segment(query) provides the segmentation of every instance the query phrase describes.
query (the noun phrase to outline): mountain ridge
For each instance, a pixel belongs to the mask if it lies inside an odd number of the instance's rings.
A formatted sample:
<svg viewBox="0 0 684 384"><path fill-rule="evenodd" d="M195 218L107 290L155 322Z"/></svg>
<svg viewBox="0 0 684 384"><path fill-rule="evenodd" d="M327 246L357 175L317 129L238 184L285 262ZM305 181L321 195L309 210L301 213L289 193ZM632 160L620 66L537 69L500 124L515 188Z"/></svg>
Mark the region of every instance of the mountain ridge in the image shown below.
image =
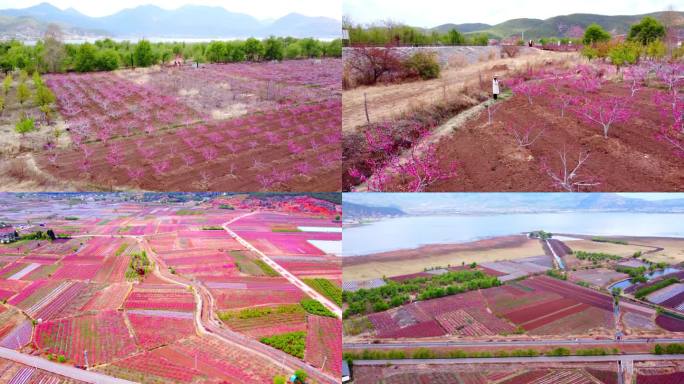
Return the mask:
<svg viewBox="0 0 684 384"><path fill-rule="evenodd" d="M453 213L494 213L584 211L643 212L684 212L684 198L679 197L668 200L647 200L610 193L580 193L572 194L556 193L546 194L542 193L518 194L495 193L491 194L443 194L439 193L420 199L402 194L390 194L386 196L379 196L371 194L363 196L344 195L344 204L350 203L368 206L396 207L408 214Z"/></svg>
<svg viewBox="0 0 684 384"><path fill-rule="evenodd" d="M235 38L279 36L329 38L338 38L341 30L341 21L326 17L315 17L292 13L269 22L244 13L232 12L220 6L185 5L169 10L149 4L123 9L111 15L96 17L88 16L72 8L62 10L47 2L26 8L0 9L0 16L19 18L29 18L41 23L57 23L65 28L86 31L105 31L109 37L123 38L144 37Z"/></svg>
<svg viewBox="0 0 684 384"><path fill-rule="evenodd" d="M520 18L507 20L501 23L492 25L483 23L465 23L461 24L447 23L425 30L445 33L454 28L465 34L475 34L484 33L493 38L504 38L525 32L525 37L533 39L544 37L566 37L571 27L576 26L584 28L593 23L597 23L613 34L626 34L632 24L639 22L644 16L650 16L661 20L666 11L634 15L614 15L616 16L582 13L577 13L566 15L560 15L545 19ZM684 12L674 12L677 16L676 24L684 27Z"/></svg>

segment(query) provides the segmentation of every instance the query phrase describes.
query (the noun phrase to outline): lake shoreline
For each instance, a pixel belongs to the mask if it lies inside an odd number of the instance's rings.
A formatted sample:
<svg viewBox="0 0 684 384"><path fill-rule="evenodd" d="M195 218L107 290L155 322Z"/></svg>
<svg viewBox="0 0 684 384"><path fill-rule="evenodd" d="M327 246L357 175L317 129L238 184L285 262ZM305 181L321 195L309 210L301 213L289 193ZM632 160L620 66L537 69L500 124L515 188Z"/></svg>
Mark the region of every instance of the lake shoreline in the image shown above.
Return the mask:
<svg viewBox="0 0 684 384"><path fill-rule="evenodd" d="M684 223L684 214L672 215L632 213L628 214L610 214L564 213L562 214L549 214L485 215L477 216L467 215L403 217L365 222L361 225L345 226L343 230L344 234L343 258L370 256L389 252L406 251L413 251L425 246L439 246L461 244L507 236L515 236L537 230L543 230L561 235L565 234L588 240L594 237L614 238L618 240L663 238L680 239L684 238L684 230L675 224L681 219Z"/></svg>

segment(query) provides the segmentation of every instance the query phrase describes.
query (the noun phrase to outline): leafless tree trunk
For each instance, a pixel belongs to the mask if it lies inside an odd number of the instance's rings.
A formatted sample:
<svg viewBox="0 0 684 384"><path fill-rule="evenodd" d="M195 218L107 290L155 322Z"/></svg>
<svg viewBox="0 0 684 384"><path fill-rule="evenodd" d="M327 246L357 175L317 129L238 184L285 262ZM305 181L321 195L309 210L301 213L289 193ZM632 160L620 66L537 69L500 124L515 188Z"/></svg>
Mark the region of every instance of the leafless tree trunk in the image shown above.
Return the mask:
<svg viewBox="0 0 684 384"><path fill-rule="evenodd" d="M47 68L46 68L48 72L58 72L61 70L61 66L66 54L63 42L62 43L63 36L61 28L56 24L49 24L44 36L44 47L43 58Z"/></svg>

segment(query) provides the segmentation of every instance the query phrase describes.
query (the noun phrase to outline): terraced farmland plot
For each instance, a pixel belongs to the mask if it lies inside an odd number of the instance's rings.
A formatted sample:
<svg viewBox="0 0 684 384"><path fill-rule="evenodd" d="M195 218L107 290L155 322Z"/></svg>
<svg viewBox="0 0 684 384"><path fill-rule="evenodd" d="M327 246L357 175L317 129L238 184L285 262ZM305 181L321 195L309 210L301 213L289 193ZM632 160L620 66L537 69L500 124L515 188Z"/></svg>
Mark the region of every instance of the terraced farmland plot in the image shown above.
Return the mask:
<svg viewBox="0 0 684 384"><path fill-rule="evenodd" d="M300 279L317 278L323 278L333 280L341 280L341 261L337 258L331 257L329 258L320 258L310 261L300 261L295 258L273 258L277 263Z"/></svg>
<svg viewBox="0 0 684 384"><path fill-rule="evenodd" d="M612 311L612 299L609 295L578 286L574 284L565 282L545 276L538 276L526 280L523 284L537 291L550 291L565 297L569 297L592 306L605 310Z"/></svg>
<svg viewBox="0 0 684 384"><path fill-rule="evenodd" d="M85 303L81 309L82 311L99 310L114 310L122 307L125 300L132 286L128 283L121 283L119 284L114 284L110 285L105 288L94 293L94 295Z"/></svg>
<svg viewBox="0 0 684 384"><path fill-rule="evenodd" d="M171 285L151 285L146 284L135 287L128 296L124 304L124 308L129 309L151 309L181 311L189 311L191 312L195 310L195 303L194 298L191 292L183 290Z"/></svg>
<svg viewBox="0 0 684 384"><path fill-rule="evenodd" d="M179 99L162 94L153 84L143 86L109 73L77 75L49 75L46 82L57 94L59 110L71 127L70 134L73 145L67 149L46 151L40 155L40 164L46 164L43 170L63 180L157 190L203 189L218 190L340 190L338 170L341 159L340 149L341 99L336 90L314 83L304 86L300 84L282 84L287 91L281 101L263 110L246 110L235 116L201 112L204 104L190 103L199 110L192 109ZM205 81L215 87L217 80L204 77L212 73L219 77L219 68L229 71L240 70L229 66L220 66L208 71L180 71L201 82ZM261 82L247 79L233 79L241 84L251 87ZM325 69L332 75L340 66L329 65ZM308 81L322 81L326 77L312 76ZM299 63L285 62L284 67L302 65ZM273 88L270 84L276 79L266 80L266 88ZM192 100L202 99L204 94L198 93ZM220 93L237 91L220 88ZM246 76L256 76L252 71L246 71ZM270 93L256 98L273 97Z"/></svg>
<svg viewBox="0 0 684 384"><path fill-rule="evenodd" d="M501 321L499 321L500 324L492 330L487 326L478 320L465 310L461 309L455 311L444 313L435 318L444 329L450 334L466 336L475 336L494 335L514 330L512 326ZM497 318L493 317L489 320L493 323Z"/></svg>
<svg viewBox="0 0 684 384"><path fill-rule="evenodd" d="M15 295L26 288L28 286L32 284L32 283L28 281L14 280L6 280L0 279L0 299L8 299Z"/></svg>
<svg viewBox="0 0 684 384"><path fill-rule="evenodd" d="M101 268L98 269L97 273L94 277L93 280L97 282L108 283L118 283L125 282L126 278L125 275L130 259L130 255L126 254L122 254L117 256L113 255L106 258Z"/></svg>
<svg viewBox="0 0 684 384"><path fill-rule="evenodd" d="M639 374L637 376L637 384L675 384L684 382L684 372L675 372L675 373L655 375Z"/></svg>
<svg viewBox="0 0 684 384"><path fill-rule="evenodd" d="M342 364L342 324L340 320L336 318L313 316L307 316L306 343L304 359L312 365L323 369L337 376L341 376Z"/></svg>
<svg viewBox="0 0 684 384"><path fill-rule="evenodd" d="M299 303L304 296L300 289L279 289L274 287L273 289L268 291L261 289L220 288L209 288L216 301L217 305L220 309L236 309L264 305L289 304Z"/></svg>
<svg viewBox="0 0 684 384"><path fill-rule="evenodd" d="M127 316L136 338L136 342L141 348L150 349L172 343L182 338L190 336L195 334L194 319L192 314L184 312L146 311L134 313L127 310Z"/></svg>
<svg viewBox="0 0 684 384"><path fill-rule="evenodd" d="M225 348L224 345L212 338L204 338L193 336L164 347L153 350L137 356L115 362L113 365L99 368L100 371L111 373L121 377L127 377L145 382L154 382L145 378L146 374L152 375L176 382L189 382L196 378L209 383L233 382L238 383L264 383L272 381L273 376L284 373L278 370L269 362L253 355L247 355L239 348ZM197 360L197 369L194 368Z"/></svg>
<svg viewBox="0 0 684 384"><path fill-rule="evenodd" d="M0 359L0 382L4 383L15 384L85 384L86 382L80 381L37 369L33 367L27 366L8 360Z"/></svg>
<svg viewBox="0 0 684 384"><path fill-rule="evenodd" d="M255 317L241 316L239 311L224 312L220 315L222 319L230 329L247 335L257 339L267 336L298 331L305 331L307 327L307 319L306 312L298 304L290 305L270 307L259 307L258 309L270 308L272 313Z"/></svg>
<svg viewBox="0 0 684 384"><path fill-rule="evenodd" d="M645 298L652 303L660 304L680 294L684 293L684 284L676 283L656 291L650 294Z"/></svg>
<svg viewBox="0 0 684 384"><path fill-rule="evenodd" d="M45 322L36 326L35 341L37 347L48 353L53 353L59 355L64 355L73 363L79 365L85 365L85 356L84 351L88 350L88 364L95 365L110 362L115 359L122 358L133 353L137 350L134 339L126 326L122 313L111 311L103 311L98 313Z"/></svg>

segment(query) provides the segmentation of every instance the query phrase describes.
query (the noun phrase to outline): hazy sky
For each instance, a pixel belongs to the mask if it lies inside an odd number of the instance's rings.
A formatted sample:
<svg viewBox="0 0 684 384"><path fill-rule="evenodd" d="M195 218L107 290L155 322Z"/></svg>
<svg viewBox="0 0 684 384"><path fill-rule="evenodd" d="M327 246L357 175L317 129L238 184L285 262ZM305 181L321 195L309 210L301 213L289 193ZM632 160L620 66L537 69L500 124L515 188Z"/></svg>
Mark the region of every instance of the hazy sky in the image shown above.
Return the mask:
<svg viewBox="0 0 684 384"><path fill-rule="evenodd" d="M341 20L341 7L342 0L142 0L105 0L101 1L87 0L49 0L48 2L61 9L72 7L89 16L104 16L112 14L122 9L135 7L140 5L151 4L167 9L174 9L188 4L197 5L220 6L230 11L246 13L260 19L278 18L290 13L295 12L310 16L325 16ZM24 8L38 4L47 0L0 0L0 9L11 8Z"/></svg>
<svg viewBox="0 0 684 384"><path fill-rule="evenodd" d="M513 18L535 18L544 19L555 16L576 13L589 13L611 15L629 15L647 13L665 10L670 4L677 10L684 11L684 0L567 0L563 1L521 0L454 1L432 0L343 0L343 14L348 15L356 22L367 23L389 19L412 25L426 28L448 23L479 23L496 24Z"/></svg>
<svg viewBox="0 0 684 384"><path fill-rule="evenodd" d="M658 200L679 199L684 199L684 193L617 193L620 195L629 198L637 198L647 200Z"/></svg>
<svg viewBox="0 0 684 384"><path fill-rule="evenodd" d="M557 199L562 200L565 205L567 198L575 198L579 201L590 196L585 192L580 194L548 193L423 193L419 194L403 193L382 194L378 193L344 193L343 200L348 202L380 206L393 205L409 208L420 206L428 207L435 206L457 206L474 204L478 206L484 205L497 206L508 206L512 208L517 206L530 207L540 201L545 205L549 205ZM618 193L618 195L628 198L635 198L653 201L673 199L684 199L684 193Z"/></svg>

